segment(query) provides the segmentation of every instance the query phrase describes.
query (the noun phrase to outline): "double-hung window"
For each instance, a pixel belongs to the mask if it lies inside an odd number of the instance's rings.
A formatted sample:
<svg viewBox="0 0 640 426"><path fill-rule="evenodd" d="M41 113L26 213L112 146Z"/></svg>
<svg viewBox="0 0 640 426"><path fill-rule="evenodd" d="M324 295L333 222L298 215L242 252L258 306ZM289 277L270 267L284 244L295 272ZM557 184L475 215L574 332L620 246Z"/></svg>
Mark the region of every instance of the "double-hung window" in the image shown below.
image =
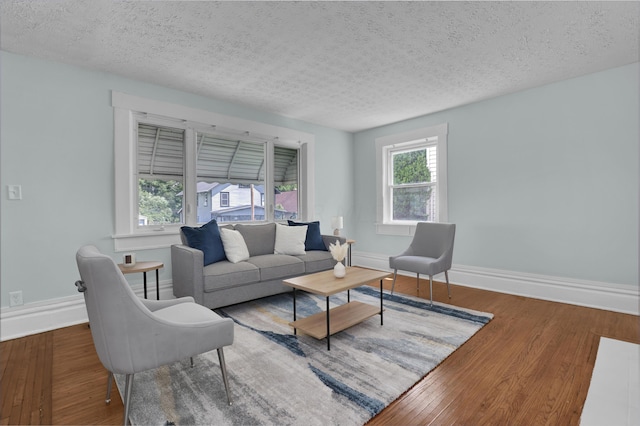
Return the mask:
<svg viewBox="0 0 640 426"><path fill-rule="evenodd" d="M377 232L382 234L411 235L417 222L447 222L447 188L446 184L447 146L447 124L436 126L384 137L376 139L378 177Z"/></svg>
<svg viewBox="0 0 640 426"><path fill-rule="evenodd" d="M112 98L114 109L114 127L116 191L116 231L114 235L116 251L166 247L179 241L179 228L184 225L195 226L215 219L219 222L260 222L313 217L313 135L292 130L145 99L114 92Z"/></svg>

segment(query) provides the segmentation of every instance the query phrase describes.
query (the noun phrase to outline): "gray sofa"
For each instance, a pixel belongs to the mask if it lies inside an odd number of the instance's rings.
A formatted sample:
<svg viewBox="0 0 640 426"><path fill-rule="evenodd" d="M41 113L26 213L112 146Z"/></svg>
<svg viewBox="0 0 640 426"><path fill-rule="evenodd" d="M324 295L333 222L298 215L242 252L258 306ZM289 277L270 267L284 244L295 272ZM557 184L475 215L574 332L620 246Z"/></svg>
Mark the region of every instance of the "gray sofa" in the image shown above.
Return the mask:
<svg viewBox="0 0 640 426"><path fill-rule="evenodd" d="M197 303L212 309L230 305L289 291L293 289L282 284L283 279L317 272L334 268L336 262L328 250L329 244L338 241L342 244L346 243L346 238L329 235L321 235L327 251L319 250L305 251L304 255L297 256L274 254L276 234L276 223L254 225L242 224L224 226L237 230L243 237L249 251L250 259L236 263L224 260L204 266L204 256L202 251L188 246L184 235L181 231L182 244L171 245L173 292L176 297L192 296Z"/></svg>

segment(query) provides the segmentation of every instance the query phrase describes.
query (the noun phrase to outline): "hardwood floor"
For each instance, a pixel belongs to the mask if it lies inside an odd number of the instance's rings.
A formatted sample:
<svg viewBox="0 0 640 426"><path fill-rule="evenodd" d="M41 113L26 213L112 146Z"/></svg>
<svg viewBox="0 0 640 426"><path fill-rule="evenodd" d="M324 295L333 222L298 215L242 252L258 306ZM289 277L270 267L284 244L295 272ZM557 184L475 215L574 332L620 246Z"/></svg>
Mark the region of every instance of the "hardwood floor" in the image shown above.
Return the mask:
<svg viewBox="0 0 640 426"><path fill-rule="evenodd" d="M452 299L447 299L446 285L434 283L434 299L450 304L493 313L494 319L432 372L369 422L370 425L450 425L525 425L578 425L594 365L600 335L640 344L640 318L636 316L533 299L456 286L452 286ZM105 405L106 372L98 360L87 324L83 324L0 343L0 424L53 424L57 425L94 424L116 425L122 423L123 407L115 385L113 389L111 405ZM399 277L395 291L416 295L415 278ZM420 297L428 297L428 282L421 281ZM234 366L228 366L232 375Z"/></svg>

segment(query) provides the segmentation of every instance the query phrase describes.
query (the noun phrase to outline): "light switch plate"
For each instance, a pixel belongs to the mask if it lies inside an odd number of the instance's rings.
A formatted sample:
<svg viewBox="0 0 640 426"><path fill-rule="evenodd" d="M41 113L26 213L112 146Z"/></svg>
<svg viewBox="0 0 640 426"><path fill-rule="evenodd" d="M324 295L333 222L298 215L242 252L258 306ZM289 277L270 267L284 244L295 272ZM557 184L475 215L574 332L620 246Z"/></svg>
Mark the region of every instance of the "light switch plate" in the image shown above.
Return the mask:
<svg viewBox="0 0 640 426"><path fill-rule="evenodd" d="M7 185L7 195L9 200L21 200L22 196L21 185Z"/></svg>

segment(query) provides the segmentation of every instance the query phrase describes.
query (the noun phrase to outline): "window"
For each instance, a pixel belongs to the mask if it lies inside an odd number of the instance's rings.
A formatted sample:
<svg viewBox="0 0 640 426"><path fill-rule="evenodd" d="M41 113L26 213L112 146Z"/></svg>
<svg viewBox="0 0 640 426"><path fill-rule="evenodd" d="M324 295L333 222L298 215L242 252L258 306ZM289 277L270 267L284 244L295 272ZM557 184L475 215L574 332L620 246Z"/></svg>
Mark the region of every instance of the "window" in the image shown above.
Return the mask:
<svg viewBox="0 0 640 426"><path fill-rule="evenodd" d="M388 181L387 186L389 193L387 197L391 203L389 221L437 221L437 167L436 163L437 153L436 141L426 139L408 143L419 146L411 148L387 148L386 152L388 169L387 176Z"/></svg>
<svg viewBox="0 0 640 426"><path fill-rule="evenodd" d="M312 135L292 130L113 92L116 195L116 226L114 236L116 251L166 247L179 241L179 228L183 225L196 226L214 218L220 221L271 221L295 218L307 219L313 217L313 163L314 139Z"/></svg>
<svg viewBox="0 0 640 426"><path fill-rule="evenodd" d="M162 226L177 223L184 223L181 217L184 174L184 150L185 130L178 128L163 127L147 123L138 122L137 131L137 157L138 215L146 220L138 222L140 227L153 226Z"/></svg>
<svg viewBox="0 0 640 426"><path fill-rule="evenodd" d="M229 192L221 192L220 195L220 207L229 207Z"/></svg>
<svg viewBox="0 0 640 426"><path fill-rule="evenodd" d="M276 220L293 220L298 218L299 212L299 194L298 190L299 162L299 150L278 146L274 150L274 174L275 196L275 216Z"/></svg>
<svg viewBox="0 0 640 426"><path fill-rule="evenodd" d="M447 222L446 151L448 125L444 124L376 139L377 159L377 167L379 179L377 186L378 193L377 212L377 234L411 235L418 221Z"/></svg>

